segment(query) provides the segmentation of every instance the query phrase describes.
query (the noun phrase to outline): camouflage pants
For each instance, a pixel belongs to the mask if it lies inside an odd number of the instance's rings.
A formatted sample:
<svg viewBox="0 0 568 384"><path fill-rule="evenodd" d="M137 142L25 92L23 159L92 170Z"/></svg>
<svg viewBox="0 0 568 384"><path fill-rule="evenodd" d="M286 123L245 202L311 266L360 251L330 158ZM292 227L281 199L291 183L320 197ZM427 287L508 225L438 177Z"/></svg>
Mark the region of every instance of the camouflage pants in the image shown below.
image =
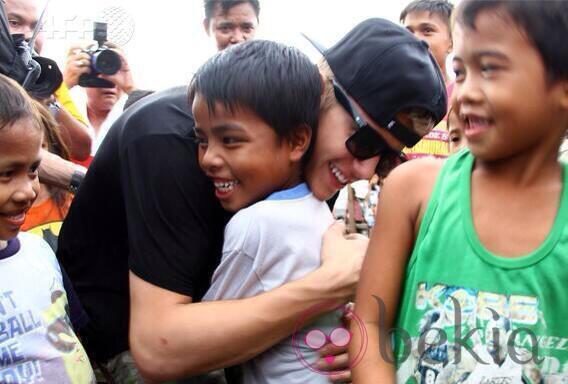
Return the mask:
<svg viewBox="0 0 568 384"><path fill-rule="evenodd" d="M132 356L129 351L125 351L106 362L100 369L106 371L106 376L111 376L106 381L108 382L112 380L115 384L143 384L144 382L135 364ZM223 370L218 370L202 375L190 378L168 382L168 384L226 384L226 382Z"/></svg>

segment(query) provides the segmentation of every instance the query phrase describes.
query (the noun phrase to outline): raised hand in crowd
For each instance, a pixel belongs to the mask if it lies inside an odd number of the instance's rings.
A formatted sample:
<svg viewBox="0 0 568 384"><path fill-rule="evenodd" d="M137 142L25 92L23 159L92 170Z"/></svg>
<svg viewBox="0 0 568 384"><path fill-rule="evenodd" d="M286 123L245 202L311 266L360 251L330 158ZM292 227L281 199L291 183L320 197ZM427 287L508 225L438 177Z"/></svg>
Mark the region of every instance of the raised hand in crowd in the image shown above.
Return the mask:
<svg viewBox="0 0 568 384"><path fill-rule="evenodd" d="M68 51L65 68L63 73L64 81L69 89L79 84L79 79L81 75L91 73L91 57L88 52L94 43L79 43L71 46ZM112 82L115 86L126 94L130 94L135 88L131 70L123 51L115 44L106 41L105 46L111 49L119 55L121 59L121 68L113 75L108 75L100 74L99 77Z"/></svg>
<svg viewBox="0 0 568 384"><path fill-rule="evenodd" d="M91 72L90 60L90 56L86 50L88 46L84 44L73 44L68 51L65 67L63 73L64 81L68 88L70 89L79 84L79 77L83 74L87 74Z"/></svg>

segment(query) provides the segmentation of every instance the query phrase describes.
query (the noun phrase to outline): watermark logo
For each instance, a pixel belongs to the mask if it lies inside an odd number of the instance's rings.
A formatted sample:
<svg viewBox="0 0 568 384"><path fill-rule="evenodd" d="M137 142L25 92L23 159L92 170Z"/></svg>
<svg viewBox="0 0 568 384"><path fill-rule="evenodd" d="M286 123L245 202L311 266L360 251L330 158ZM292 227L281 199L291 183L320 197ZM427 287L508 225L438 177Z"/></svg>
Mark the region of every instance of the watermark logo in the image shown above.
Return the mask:
<svg viewBox="0 0 568 384"><path fill-rule="evenodd" d="M46 38L50 40L66 40L70 41L89 40L93 40L94 24L95 21L107 23L107 39L120 47L124 47L133 37L135 32L135 21L131 14L125 9L119 6L111 6L102 9L98 17L94 18L88 17L81 17L77 15L63 17L56 15L52 15L47 17L42 27Z"/></svg>
<svg viewBox="0 0 568 384"><path fill-rule="evenodd" d="M538 342L537 337L529 328L518 328L512 331L509 319L503 317L493 309L488 307L487 309L492 315L485 328L479 327L474 327L464 334L463 332L462 309L458 300L450 295L449 299L453 304L454 312L452 348L455 352L453 363L458 365L462 360L462 350L466 351L477 363L487 365L491 362L483 359L475 349L476 343L472 341L475 336L480 333L485 335L485 345L493 363L500 364L508 357L515 363L519 365L534 363L540 364L544 360L538 358ZM398 360L398 364L407 360L413 351L413 341L407 330L399 328L386 330L386 306L382 299L373 295L377 303L379 312L379 328L381 335L379 345L379 349L382 359L394 365L395 361L391 356L389 348L385 343L395 334L402 345L402 355ZM447 331L435 326L437 320L433 320L422 330L417 342L417 351L420 356L428 356L427 352L447 347L449 340ZM515 343L519 335L525 335L531 340L530 347L530 354L523 359L527 354L519 352Z"/></svg>
<svg viewBox="0 0 568 384"><path fill-rule="evenodd" d="M292 338L292 345L299 361L307 368L318 374L328 376L337 375L346 372L354 367L362 360L367 348L368 338L365 326L353 311L351 306L342 305L338 306L323 304L314 307L304 313L298 320ZM327 370L316 364L319 358L320 350L326 345L330 344L338 348L346 348L353 339L353 335L348 327L343 325L339 322L341 315L350 322L360 341L357 351L354 355L350 354L348 366L342 370ZM336 357L333 355L321 356L328 366L332 366ZM306 328L305 324L310 324L310 319L316 318L316 314L329 309L329 313L322 316Z"/></svg>
<svg viewBox="0 0 568 384"><path fill-rule="evenodd" d="M333 376L345 373L359 364L370 346L378 352L382 360L397 366L397 374L405 383L408 379L422 377L417 382L428 382L427 377L439 377L442 383L450 377L470 377L470 383L501 382L482 379L504 377L508 380L524 375L540 378L561 372L560 366L565 364L553 349L562 353L562 345L568 345L568 339L539 336L534 332L545 331L545 326L536 324L530 328L512 321L519 315L511 311L504 313L490 306L478 306L475 311L465 308L460 300L448 294L444 301L430 308L422 308L415 330L388 327L386 305L378 296L372 296L377 305L379 338L378 344L369 346L366 326L350 307L327 305L315 306L298 319L292 339L293 349L303 366L320 375ZM341 350L349 345L351 353L346 367L335 368L335 356L324 356L321 349L330 345L336 346L325 350ZM342 312L351 320L351 327L343 326L339 320ZM540 354L541 345L549 352ZM555 349L552 340L560 343ZM554 362L558 367L546 367ZM392 346L397 346L395 355ZM316 316L327 311L326 315ZM532 383L542 382L534 379Z"/></svg>
<svg viewBox="0 0 568 384"><path fill-rule="evenodd" d="M135 31L135 22L133 17L124 8L117 6L113 6L102 9L101 20L108 24L108 40L116 44L121 47L123 47L133 38Z"/></svg>

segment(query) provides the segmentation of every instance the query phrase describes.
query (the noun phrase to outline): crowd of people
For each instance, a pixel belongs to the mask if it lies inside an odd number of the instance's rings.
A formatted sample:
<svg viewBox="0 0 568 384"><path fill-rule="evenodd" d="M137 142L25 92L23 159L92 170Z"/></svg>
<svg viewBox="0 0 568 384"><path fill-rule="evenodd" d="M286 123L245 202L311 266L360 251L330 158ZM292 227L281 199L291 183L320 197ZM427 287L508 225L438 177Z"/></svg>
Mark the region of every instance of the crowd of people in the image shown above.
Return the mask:
<svg viewBox="0 0 568 384"><path fill-rule="evenodd" d="M305 36L322 55L316 64L296 48L254 37L260 24L260 0L204 0L204 29L219 51L199 68L189 84L157 92L137 88L126 55L113 43L105 43L121 63L114 74L98 74L92 84L80 80L95 71L90 43L69 47L66 63L49 95L38 96L11 71L0 75L0 383L328 383L562 383L568 381L568 309L563 286L568 279L568 166L561 161L568 125L568 52L561 41L568 33L568 1L461 0L456 8L447 0L413 0L401 11L399 24L376 17L360 22L329 48ZM23 38L39 62L43 43L42 33L37 34L38 0L6 0L0 5L2 23L16 39ZM349 190L348 224L336 221L332 213L340 190ZM350 185L357 180L368 184L362 210ZM357 219L372 225L357 226Z"/></svg>

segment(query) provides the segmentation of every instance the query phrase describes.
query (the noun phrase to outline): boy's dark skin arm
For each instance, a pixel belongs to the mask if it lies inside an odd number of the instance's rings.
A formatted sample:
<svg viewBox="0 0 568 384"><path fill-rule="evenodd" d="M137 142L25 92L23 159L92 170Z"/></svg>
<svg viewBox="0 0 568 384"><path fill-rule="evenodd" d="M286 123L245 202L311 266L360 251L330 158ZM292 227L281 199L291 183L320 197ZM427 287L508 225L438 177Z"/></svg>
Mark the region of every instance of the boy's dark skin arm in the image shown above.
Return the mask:
<svg viewBox="0 0 568 384"><path fill-rule="evenodd" d="M236 364L249 360L294 332L299 318L316 305L327 302L332 306L346 301L353 295L358 279L363 255L368 243L362 236L345 240L342 235L344 226L336 224L325 236L322 251L322 267L303 278L255 297L240 300L194 303L191 297L172 292L149 283L130 272L131 311L130 330L130 344L132 353L143 376L146 380L162 381L185 377Z"/></svg>
<svg viewBox="0 0 568 384"><path fill-rule="evenodd" d="M366 328L368 347L360 362L353 369L353 382L360 383L385 384L396 383L394 365L387 360L392 361L392 348L388 331L393 328L398 311L399 300L407 262L412 250L424 212L442 162L430 159L412 161L397 168L387 178L381 191L381 198L378 207L376 223L365 259L356 299L355 312ZM357 354L363 341L359 330L353 325L351 331L353 338L349 349L352 356ZM373 295L383 301L385 307L383 312L384 324L379 322L379 307L377 299ZM384 359L378 347L382 342L388 358Z"/></svg>

